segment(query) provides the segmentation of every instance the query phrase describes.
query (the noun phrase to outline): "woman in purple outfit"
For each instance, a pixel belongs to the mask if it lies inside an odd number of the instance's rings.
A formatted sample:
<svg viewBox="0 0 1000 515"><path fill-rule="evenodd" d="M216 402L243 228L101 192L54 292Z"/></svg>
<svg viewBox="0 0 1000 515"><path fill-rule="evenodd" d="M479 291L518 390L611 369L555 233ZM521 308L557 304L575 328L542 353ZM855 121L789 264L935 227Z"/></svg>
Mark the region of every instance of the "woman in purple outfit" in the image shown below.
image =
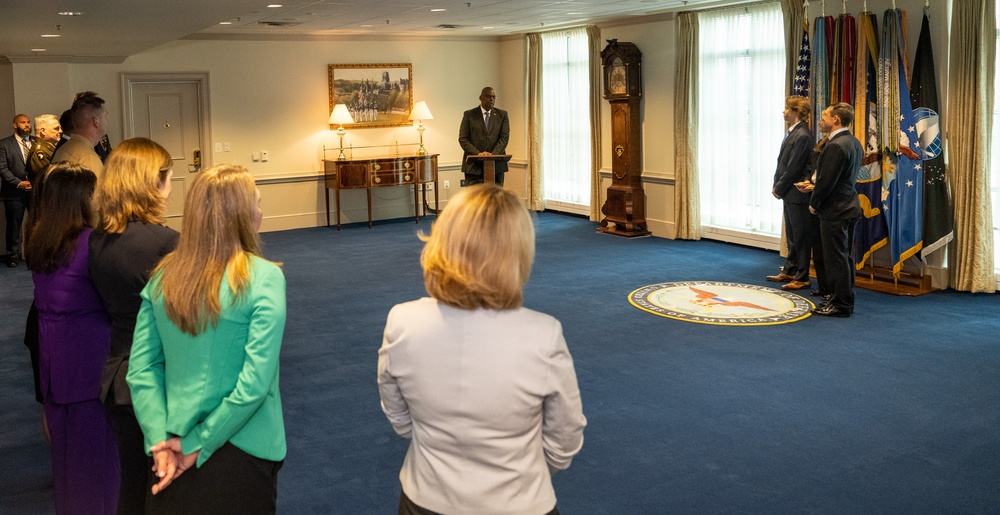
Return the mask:
<svg viewBox="0 0 1000 515"><path fill-rule="evenodd" d="M34 298L39 314L40 383L44 401L44 408L52 438L52 468L56 514L114 514L117 506L119 467L115 434L99 397L101 372L110 348L110 320L91 280L88 268L88 241L94 219L90 201L97 180L94 173L75 164L59 163L48 168L44 187L34 200L38 214L29 228L25 242L25 259L35 284Z"/></svg>

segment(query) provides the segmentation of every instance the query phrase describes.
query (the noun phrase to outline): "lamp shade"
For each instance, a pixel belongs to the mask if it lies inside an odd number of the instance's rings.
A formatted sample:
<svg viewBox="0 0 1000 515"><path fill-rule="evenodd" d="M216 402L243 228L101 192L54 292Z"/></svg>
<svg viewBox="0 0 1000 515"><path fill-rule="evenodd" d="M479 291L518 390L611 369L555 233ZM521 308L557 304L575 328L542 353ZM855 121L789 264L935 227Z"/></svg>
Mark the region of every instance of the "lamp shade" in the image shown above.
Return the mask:
<svg viewBox="0 0 1000 515"><path fill-rule="evenodd" d="M428 120L433 119L433 117L427 106L425 101L419 101L414 104L409 117L409 120Z"/></svg>
<svg viewBox="0 0 1000 515"><path fill-rule="evenodd" d="M332 125L336 125L341 126L345 124L353 124L354 122L349 110L345 104L336 104L334 109L331 114L328 123Z"/></svg>

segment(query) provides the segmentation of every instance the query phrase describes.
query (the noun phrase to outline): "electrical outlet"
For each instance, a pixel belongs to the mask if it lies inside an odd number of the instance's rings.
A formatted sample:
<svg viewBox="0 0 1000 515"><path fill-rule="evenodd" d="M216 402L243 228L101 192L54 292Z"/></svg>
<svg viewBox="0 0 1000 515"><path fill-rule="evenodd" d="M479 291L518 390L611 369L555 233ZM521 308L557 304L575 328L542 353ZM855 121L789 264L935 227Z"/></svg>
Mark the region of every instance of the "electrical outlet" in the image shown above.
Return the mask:
<svg viewBox="0 0 1000 515"><path fill-rule="evenodd" d="M226 143L223 143L225 152L229 152L231 151L231 147L230 142L225 142Z"/></svg>
<svg viewBox="0 0 1000 515"><path fill-rule="evenodd" d="M259 152L253 152L252 155L252 161L256 162L260 161L260 159L261 157Z"/></svg>
<svg viewBox="0 0 1000 515"><path fill-rule="evenodd" d="M261 151L261 161L263 162L267 162L269 158L269 155L268 151L264 150L265 151Z"/></svg>
<svg viewBox="0 0 1000 515"><path fill-rule="evenodd" d="M449 180L445 180L443 185L444 189L450 189L450 182Z"/></svg>
<svg viewBox="0 0 1000 515"><path fill-rule="evenodd" d="M222 143L215 143L215 152L222 152L223 150L223 148Z"/></svg>

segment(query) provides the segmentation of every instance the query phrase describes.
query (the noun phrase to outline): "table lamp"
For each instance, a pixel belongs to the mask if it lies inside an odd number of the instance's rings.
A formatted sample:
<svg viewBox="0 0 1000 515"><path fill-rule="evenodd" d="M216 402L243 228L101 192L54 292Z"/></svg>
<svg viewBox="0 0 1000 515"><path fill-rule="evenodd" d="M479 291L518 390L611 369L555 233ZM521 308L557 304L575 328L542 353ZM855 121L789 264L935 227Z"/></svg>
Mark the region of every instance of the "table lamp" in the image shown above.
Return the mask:
<svg viewBox="0 0 1000 515"><path fill-rule="evenodd" d="M423 134L425 128L422 122L424 120L431 120L433 117L427 106L425 101L418 101L414 106L410 113L409 120L416 120L418 123L417 129L420 136L420 145L416 155L426 155L427 152L423 144Z"/></svg>
<svg viewBox="0 0 1000 515"><path fill-rule="evenodd" d="M328 123L331 125L336 125L339 127L337 133L340 139L340 153L338 159L347 159L344 153L343 138L346 132L343 126L345 124L353 124L354 122L349 110L345 104L336 104L334 109L330 115Z"/></svg>

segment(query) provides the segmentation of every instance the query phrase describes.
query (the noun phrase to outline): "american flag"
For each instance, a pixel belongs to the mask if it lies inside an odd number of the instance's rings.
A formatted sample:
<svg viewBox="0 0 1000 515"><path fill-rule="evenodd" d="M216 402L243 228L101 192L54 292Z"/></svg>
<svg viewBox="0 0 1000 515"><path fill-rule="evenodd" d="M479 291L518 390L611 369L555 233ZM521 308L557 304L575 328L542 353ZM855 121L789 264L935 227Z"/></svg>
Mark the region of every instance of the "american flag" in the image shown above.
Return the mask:
<svg viewBox="0 0 1000 515"><path fill-rule="evenodd" d="M811 58L808 31L808 22L803 22L803 32L796 69L792 86L792 94L795 95L808 97L809 93L809 83Z"/></svg>

